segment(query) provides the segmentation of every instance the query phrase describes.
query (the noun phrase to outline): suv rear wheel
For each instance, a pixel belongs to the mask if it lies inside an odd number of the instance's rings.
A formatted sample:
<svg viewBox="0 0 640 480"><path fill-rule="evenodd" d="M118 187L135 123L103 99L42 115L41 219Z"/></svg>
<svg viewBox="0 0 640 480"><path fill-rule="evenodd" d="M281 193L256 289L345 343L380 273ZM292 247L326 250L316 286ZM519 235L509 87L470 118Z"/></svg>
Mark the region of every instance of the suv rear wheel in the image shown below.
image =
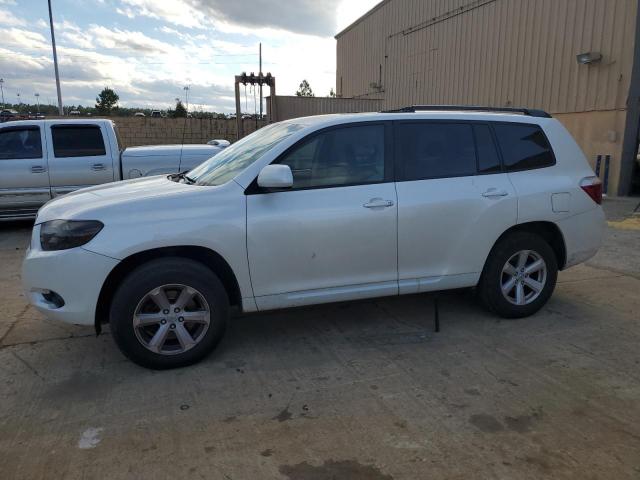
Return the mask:
<svg viewBox="0 0 640 480"><path fill-rule="evenodd" d="M185 366L199 361L213 350L223 335L228 316L229 302L225 289L215 274L205 266L192 260L180 258L166 258L151 261L137 268L128 275L115 293L110 310L111 332L119 348L128 358L142 366L157 369L165 369Z"/></svg>
<svg viewBox="0 0 640 480"><path fill-rule="evenodd" d="M493 248L485 265L478 288L480 299L488 309L505 318L519 318L534 314L547 302L554 290L557 277L557 261L554 251L544 239L536 234L523 232L513 232L501 239Z"/></svg>

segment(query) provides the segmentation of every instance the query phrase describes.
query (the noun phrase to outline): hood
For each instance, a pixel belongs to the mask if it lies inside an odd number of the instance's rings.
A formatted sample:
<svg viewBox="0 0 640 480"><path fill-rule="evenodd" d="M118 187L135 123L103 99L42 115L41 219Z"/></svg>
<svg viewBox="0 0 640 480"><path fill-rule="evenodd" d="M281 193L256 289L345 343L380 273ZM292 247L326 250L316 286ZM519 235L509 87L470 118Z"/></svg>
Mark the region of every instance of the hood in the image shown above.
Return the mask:
<svg viewBox="0 0 640 480"><path fill-rule="evenodd" d="M125 149L122 156L131 157L146 157L151 156L155 157L162 156L174 156L178 155L182 152L182 156L197 155L212 156L219 152L222 148L219 146L213 145L187 144L183 145L178 144L174 145L157 145L130 147Z"/></svg>
<svg viewBox="0 0 640 480"><path fill-rule="evenodd" d="M57 198L50 201L39 210L35 224L56 219L93 219L100 220L100 212L104 210L128 212L131 208L132 204L147 201L154 201L161 198L169 198L194 193L202 189L202 187L175 182L168 179L166 175L148 177L99 185L79 190Z"/></svg>

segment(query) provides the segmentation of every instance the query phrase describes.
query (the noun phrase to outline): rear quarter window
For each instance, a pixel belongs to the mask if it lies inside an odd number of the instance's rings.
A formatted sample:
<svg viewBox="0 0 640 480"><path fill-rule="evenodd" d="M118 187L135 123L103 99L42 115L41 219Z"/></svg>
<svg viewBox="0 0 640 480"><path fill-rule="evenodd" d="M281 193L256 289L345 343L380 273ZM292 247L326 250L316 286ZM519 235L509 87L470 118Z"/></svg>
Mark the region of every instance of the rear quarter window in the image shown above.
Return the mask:
<svg viewBox="0 0 640 480"><path fill-rule="evenodd" d="M502 155L505 167L507 171L516 171L548 167L555 164L555 158L551 147L546 136L540 127L536 125L512 124L494 124L493 126Z"/></svg>

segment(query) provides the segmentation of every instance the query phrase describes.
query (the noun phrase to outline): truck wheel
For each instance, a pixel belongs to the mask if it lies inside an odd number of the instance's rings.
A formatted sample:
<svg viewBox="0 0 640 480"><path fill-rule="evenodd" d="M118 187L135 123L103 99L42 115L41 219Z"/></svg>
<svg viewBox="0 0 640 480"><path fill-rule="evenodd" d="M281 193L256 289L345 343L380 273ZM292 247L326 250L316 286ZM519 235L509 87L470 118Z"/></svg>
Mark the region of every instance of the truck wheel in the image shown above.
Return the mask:
<svg viewBox="0 0 640 480"><path fill-rule="evenodd" d="M514 232L501 239L493 248L486 262L478 287L479 298L489 310L505 318L519 318L529 316L535 313L548 301L555 287L558 269L555 253L544 239L536 234L521 232Z"/></svg>
<svg viewBox="0 0 640 480"><path fill-rule="evenodd" d="M141 366L154 369L167 369L185 366L198 362L213 350L223 335L229 313L229 300L223 285L213 272L198 262L183 258L171 257L151 261L137 268L126 277L115 293L110 309L110 324L113 337L120 350L130 359Z"/></svg>

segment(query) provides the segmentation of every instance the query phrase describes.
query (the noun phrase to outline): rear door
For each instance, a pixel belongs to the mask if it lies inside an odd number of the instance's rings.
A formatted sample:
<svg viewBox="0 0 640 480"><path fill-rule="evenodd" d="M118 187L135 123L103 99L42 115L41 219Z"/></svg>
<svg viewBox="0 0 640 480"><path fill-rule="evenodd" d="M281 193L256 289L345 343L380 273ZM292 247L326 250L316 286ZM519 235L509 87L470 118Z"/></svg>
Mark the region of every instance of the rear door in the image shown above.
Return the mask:
<svg viewBox="0 0 640 480"><path fill-rule="evenodd" d="M407 293L468 286L476 282L489 252L495 241L506 229L515 224L517 216L517 201L513 187L502 169L491 128L486 124L470 122L400 121L394 127L398 206L398 264L400 293Z"/></svg>
<svg viewBox="0 0 640 480"><path fill-rule="evenodd" d="M27 216L33 215L39 207L51 198L49 182L49 176L43 133L41 125L26 125L0 128L0 218L4 217Z"/></svg>
<svg viewBox="0 0 640 480"><path fill-rule="evenodd" d="M110 144L106 139L108 138L105 126L97 124L53 123L47 127L47 143L49 147L49 162L52 196L58 196L85 187L115 181L113 158L117 152L111 152Z"/></svg>

